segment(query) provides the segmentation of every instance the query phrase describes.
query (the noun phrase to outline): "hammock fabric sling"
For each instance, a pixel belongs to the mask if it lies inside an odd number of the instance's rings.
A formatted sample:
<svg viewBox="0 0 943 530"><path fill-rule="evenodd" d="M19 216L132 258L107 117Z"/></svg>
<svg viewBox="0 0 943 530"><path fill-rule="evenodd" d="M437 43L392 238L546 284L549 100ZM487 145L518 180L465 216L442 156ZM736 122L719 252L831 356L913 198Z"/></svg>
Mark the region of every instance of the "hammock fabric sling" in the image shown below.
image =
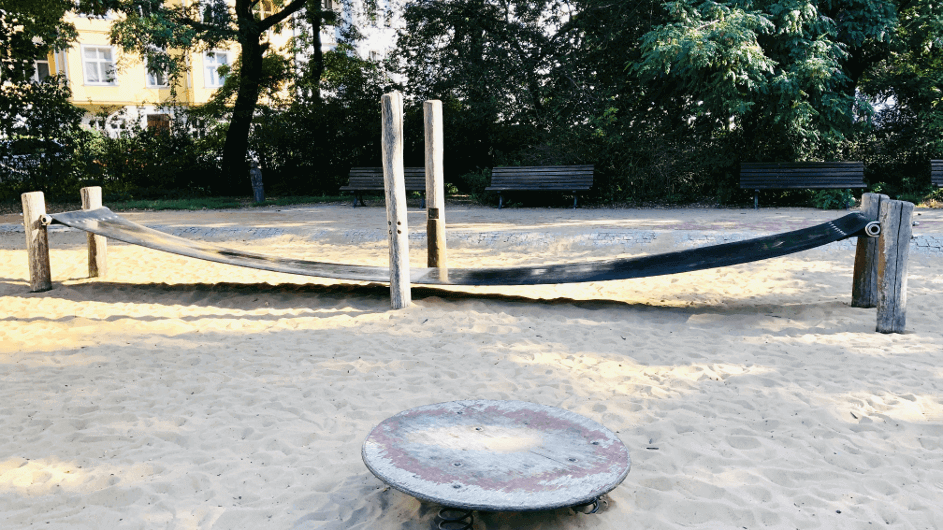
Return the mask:
<svg viewBox="0 0 943 530"><path fill-rule="evenodd" d="M447 273L435 268L410 268L410 282L416 284L439 285L475 285L480 286L552 284L619 280L673 274L759 261L811 249L848 238L866 235L865 228L872 220L859 213L852 213L835 220L799 230L741 241L655 255L593 262L502 268L448 268ZM193 241L161 232L130 221L104 208L49 214L52 223L61 224L108 238L153 249L219 263L306 276L363 281L390 282L389 268L309 261L260 255Z"/></svg>

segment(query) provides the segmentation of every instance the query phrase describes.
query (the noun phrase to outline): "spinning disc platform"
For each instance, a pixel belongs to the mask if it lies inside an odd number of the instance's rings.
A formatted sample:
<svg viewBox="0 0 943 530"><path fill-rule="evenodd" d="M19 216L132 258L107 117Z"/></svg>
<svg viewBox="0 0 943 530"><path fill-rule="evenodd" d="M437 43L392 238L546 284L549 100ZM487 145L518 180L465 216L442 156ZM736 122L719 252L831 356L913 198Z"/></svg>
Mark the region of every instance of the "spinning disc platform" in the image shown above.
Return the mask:
<svg viewBox="0 0 943 530"><path fill-rule="evenodd" d="M363 461L372 473L392 487L417 498L452 508L483 511L537 511L590 504L626 479L631 464L627 449L614 433L592 420L562 409L521 401L468 400L428 405L400 412L377 425L365 440L362 450Z"/></svg>

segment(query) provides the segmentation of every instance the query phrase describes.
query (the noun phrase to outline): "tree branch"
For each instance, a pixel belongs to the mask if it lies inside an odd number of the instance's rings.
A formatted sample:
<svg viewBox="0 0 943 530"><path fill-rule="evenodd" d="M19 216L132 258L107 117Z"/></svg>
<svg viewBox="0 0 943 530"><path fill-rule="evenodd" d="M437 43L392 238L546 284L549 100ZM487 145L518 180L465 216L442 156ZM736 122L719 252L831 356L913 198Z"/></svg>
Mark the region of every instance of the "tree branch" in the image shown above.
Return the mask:
<svg viewBox="0 0 943 530"><path fill-rule="evenodd" d="M279 23L283 21L303 7L307 0L294 0L286 6L280 11L260 21L259 25L260 31L264 32Z"/></svg>

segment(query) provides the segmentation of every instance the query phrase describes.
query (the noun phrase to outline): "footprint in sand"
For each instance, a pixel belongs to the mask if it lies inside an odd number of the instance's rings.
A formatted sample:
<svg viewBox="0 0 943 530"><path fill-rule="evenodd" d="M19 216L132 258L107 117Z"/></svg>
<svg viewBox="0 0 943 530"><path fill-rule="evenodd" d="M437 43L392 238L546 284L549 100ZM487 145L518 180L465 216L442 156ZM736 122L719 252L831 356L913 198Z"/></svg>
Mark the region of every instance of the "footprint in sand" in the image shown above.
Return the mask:
<svg viewBox="0 0 943 530"><path fill-rule="evenodd" d="M737 436L731 436L726 439L727 443L732 447L739 450L750 450L758 448L762 445L760 443L755 437Z"/></svg>

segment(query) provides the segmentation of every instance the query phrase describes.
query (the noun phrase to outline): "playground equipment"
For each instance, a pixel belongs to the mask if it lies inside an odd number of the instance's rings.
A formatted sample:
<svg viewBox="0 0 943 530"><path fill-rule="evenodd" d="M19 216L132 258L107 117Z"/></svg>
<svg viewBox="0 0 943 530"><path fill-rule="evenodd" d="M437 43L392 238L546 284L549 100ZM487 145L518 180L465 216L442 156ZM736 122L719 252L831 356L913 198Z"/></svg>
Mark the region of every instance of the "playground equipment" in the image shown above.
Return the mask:
<svg viewBox="0 0 943 530"><path fill-rule="evenodd" d="M913 203L889 200L885 195L863 194L862 210L822 224L794 231L730 243L656 255L593 262L504 268L450 268L446 267L444 201L440 190L427 193L429 257L427 269L409 267L405 193L402 154L402 97L397 93L384 95L381 106L383 119L383 157L390 252L389 268L298 260L253 254L184 239L136 224L101 206L101 188L83 188L83 210L46 214L42 192L25 193L22 198L32 292L52 289L46 226L55 222L88 232L89 277L106 275L106 238L210 261L265 270L318 277L390 283L392 309L407 307L411 300L410 285L529 285L618 280L680 273L757 261L791 254L852 237L858 237L851 304L855 307L877 307L877 331L884 333L903 333L906 320L907 260L911 235ZM436 113L436 102L427 102L426 113L427 184L432 189L442 190L441 156L442 142L435 137L441 132L441 110Z"/></svg>

